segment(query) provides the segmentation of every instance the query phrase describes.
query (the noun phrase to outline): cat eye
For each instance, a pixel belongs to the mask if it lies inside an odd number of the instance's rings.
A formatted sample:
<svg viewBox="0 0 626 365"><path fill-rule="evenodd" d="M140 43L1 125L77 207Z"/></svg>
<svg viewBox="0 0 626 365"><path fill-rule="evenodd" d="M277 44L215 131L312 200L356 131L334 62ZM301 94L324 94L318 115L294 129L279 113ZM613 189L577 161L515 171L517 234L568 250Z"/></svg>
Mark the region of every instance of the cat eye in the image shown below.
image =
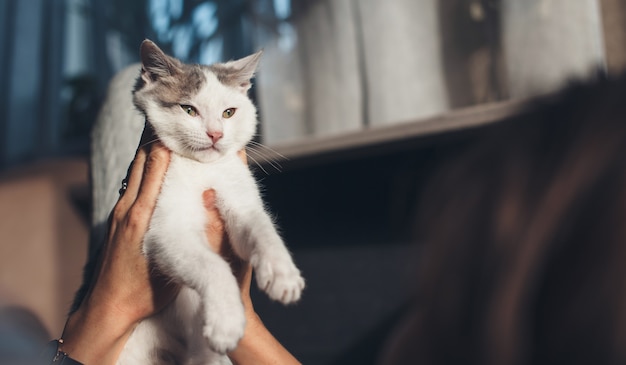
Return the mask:
<svg viewBox="0 0 626 365"><path fill-rule="evenodd" d="M180 105L181 108L189 115L193 117L197 116L198 114L197 110L193 106L189 105Z"/></svg>
<svg viewBox="0 0 626 365"><path fill-rule="evenodd" d="M225 110L224 109L222 116L225 118L230 118L235 114L236 108L229 108Z"/></svg>

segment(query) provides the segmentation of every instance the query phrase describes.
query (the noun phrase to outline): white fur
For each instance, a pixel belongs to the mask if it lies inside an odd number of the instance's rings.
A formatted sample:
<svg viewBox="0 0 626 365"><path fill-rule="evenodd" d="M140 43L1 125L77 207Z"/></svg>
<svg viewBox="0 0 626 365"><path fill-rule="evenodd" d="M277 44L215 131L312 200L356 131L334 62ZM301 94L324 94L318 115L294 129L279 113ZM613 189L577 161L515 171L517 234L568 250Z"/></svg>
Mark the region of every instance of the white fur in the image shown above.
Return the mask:
<svg viewBox="0 0 626 365"><path fill-rule="evenodd" d="M145 117L133 106L132 95L133 86L141 68L141 64L133 64L119 72L110 82L105 101L100 110L91 135L91 166L92 200L93 204L90 252L94 251L105 239L108 217L118 198L118 190L135 153L144 125Z"/></svg>
<svg viewBox="0 0 626 365"><path fill-rule="evenodd" d="M237 151L242 150L254 135L256 123L256 109L242 89L221 84L212 72L205 68L206 82L196 96L180 103L192 105L200 112L196 117L189 116L182 108L163 108L146 96L145 92L154 86L151 81L135 93L135 98L144 98L147 117L161 140L173 153L153 216L143 244L144 253L163 273L185 286L177 298L160 314L143 321L133 332L118 361L119 365L142 364L171 364L175 359L178 364L227 364L231 362L223 354L235 348L243 334L245 323L244 310L236 280L228 264L216 253L211 250L205 234L207 220L202 195L205 190L214 189L216 193L216 204L222 216L234 250L240 257L252 263L259 287L273 299L286 303L297 301L304 286L304 281L265 209L255 181L247 166L238 158ZM206 131L220 131L224 136L213 144ZM222 118L222 110L237 108L231 119Z"/></svg>

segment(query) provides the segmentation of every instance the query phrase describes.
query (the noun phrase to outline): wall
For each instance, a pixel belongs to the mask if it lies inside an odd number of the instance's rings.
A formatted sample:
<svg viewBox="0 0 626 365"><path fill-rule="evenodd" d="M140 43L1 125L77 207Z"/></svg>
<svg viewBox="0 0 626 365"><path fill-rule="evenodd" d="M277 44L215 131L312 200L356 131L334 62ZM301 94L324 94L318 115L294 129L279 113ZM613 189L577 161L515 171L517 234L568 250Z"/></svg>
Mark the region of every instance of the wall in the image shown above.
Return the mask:
<svg viewBox="0 0 626 365"><path fill-rule="evenodd" d="M74 293L82 281L82 268L87 254L88 228L81 206L87 196L87 162L82 159L67 159L39 163L7 171L0 175L0 231L2 235L0 247L0 305L17 305L32 310L41 319L52 336L59 336Z"/></svg>

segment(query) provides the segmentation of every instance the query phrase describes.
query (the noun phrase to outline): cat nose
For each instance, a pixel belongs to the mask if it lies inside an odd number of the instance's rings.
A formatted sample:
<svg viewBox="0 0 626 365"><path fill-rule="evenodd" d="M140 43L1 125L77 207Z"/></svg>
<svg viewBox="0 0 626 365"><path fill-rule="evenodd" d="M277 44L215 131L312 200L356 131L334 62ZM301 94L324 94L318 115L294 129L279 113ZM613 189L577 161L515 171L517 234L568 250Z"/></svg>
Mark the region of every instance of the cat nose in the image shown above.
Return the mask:
<svg viewBox="0 0 626 365"><path fill-rule="evenodd" d="M211 139L213 143L217 143L223 136L223 133L220 131L207 131L207 134L210 139Z"/></svg>

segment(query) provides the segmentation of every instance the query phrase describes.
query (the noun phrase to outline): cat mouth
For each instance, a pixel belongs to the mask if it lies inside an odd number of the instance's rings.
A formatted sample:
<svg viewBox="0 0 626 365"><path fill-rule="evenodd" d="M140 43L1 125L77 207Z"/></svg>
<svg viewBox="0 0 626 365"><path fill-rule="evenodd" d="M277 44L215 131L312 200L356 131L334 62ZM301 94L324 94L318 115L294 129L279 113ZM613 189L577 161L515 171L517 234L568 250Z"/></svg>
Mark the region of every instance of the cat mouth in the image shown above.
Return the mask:
<svg viewBox="0 0 626 365"><path fill-rule="evenodd" d="M210 146L202 147L201 147L196 150L202 152L209 151L214 151L219 152L219 148L214 144Z"/></svg>

